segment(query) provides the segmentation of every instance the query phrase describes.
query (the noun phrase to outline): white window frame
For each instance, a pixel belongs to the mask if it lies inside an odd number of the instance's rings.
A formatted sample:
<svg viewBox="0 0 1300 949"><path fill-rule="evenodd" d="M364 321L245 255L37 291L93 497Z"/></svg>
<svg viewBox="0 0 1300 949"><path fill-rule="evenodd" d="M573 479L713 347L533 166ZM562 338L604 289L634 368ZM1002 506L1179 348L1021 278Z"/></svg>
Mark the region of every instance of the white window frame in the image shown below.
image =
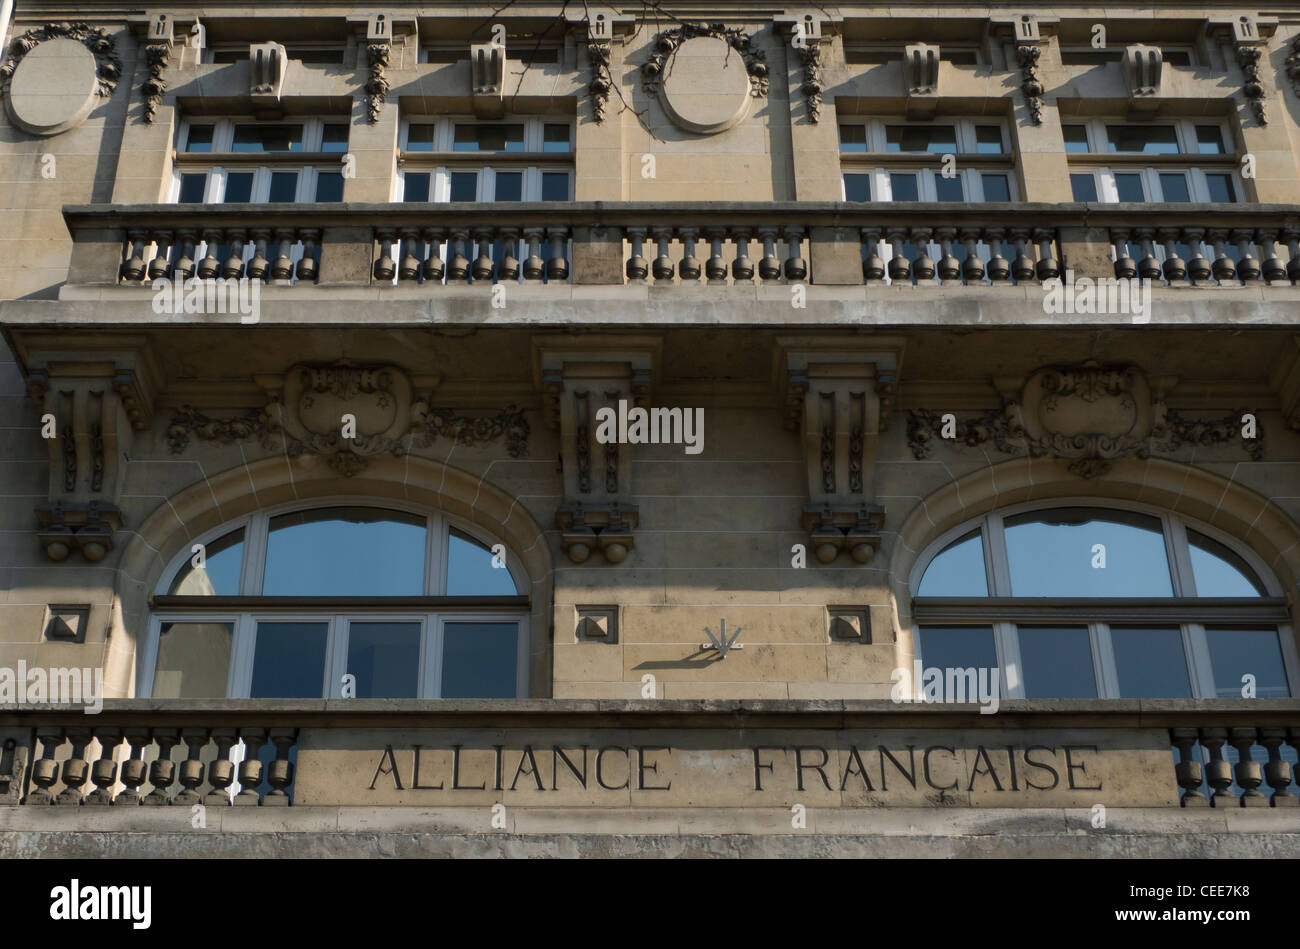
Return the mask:
<svg viewBox="0 0 1300 949"><path fill-rule="evenodd" d="M399 128L399 158L391 201L404 203L406 173L430 175L429 203L446 203L450 201L451 177L452 172L471 172L477 175L474 201L478 203L495 203L495 175L501 172L522 172L521 203L542 201L543 173L564 173L568 179L567 200L571 200L574 193L574 172L572 161L575 146L573 122L565 118L542 116L509 116L499 120L484 120L460 117L441 117L429 119L404 117ZM519 124L524 126L524 146L522 152L476 151L453 152L455 131L457 125L498 125ZM545 125L566 125L569 130L569 151L562 153L543 153ZM408 152L411 125L432 125L434 129L431 151ZM525 155L536 161L526 165L507 164L500 159L507 155ZM438 160L453 153L458 157L458 165L440 164ZM421 156L430 156L431 163L426 164Z"/></svg>
<svg viewBox="0 0 1300 949"><path fill-rule="evenodd" d="M915 174L918 182L918 203L939 201L937 180L942 175L943 152L887 152L887 127L896 125L909 126L937 125L954 127L958 151L954 153L958 161L955 177L962 182L963 203L981 203L985 202L983 174L998 174L1006 177L1010 202L1019 200L1016 177L1009 162L1005 167L982 163L996 156L977 153L976 126L996 126L1002 137L1002 156L1009 156L1011 152L1009 130L1004 119L988 117L938 117L932 120L915 122L895 117L879 117L861 118L850 116L839 119L836 131L838 137L839 126L854 125L866 128L866 152L841 151L841 200L848 201L845 174L868 174L870 179L871 201L876 202L894 202L891 174ZM845 156L865 155L875 160L871 165L842 160ZM932 156L936 167L923 167L915 164L918 156ZM981 164L961 167L964 157L979 157Z"/></svg>
<svg viewBox="0 0 1300 949"><path fill-rule="evenodd" d="M1175 127L1179 153L1159 156L1170 163L1146 166L1117 164L1107 161L1107 157L1144 154L1139 152L1110 152L1106 126L1112 125L1136 124L1119 118L1092 118L1076 120L1064 120L1062 124L1085 127L1089 151L1067 153L1071 174L1092 174L1096 182L1099 203L1119 203L1116 174L1140 174L1146 203L1165 203L1160 174L1181 173L1187 175L1190 203L1212 203L1208 179L1210 174L1226 174L1231 178L1237 204L1245 202L1245 191L1238 167L1222 166L1199 166L1196 161L1212 156L1197 152L1196 126L1212 125L1217 127L1226 150L1220 154L1231 157L1236 142L1226 120L1211 118L1173 118L1152 123Z"/></svg>
<svg viewBox="0 0 1300 949"><path fill-rule="evenodd" d="M530 627L526 608L489 613L464 611L453 605L439 610L377 610L373 607L333 610L304 608L292 611L277 611L255 606L249 612L180 610L152 611L137 673L136 694L143 699L152 697L162 625L170 623L228 623L234 626L226 693L228 698L249 698L259 622L319 622L327 624L326 661L322 694L330 698L342 698L342 676L346 672L349 624L353 622L419 622L421 626L420 676L417 693L418 698L437 698L440 691L443 633L445 622L510 623L517 627L516 698L528 697ZM268 507L209 530L186 545L170 560L153 593L166 596L176 575L190 562L192 544L206 544L242 528L244 532L238 596L261 596L270 519L281 514L333 507L363 507L424 515L426 532L425 571L421 596L445 596L450 538L453 528L490 549L500 542L473 524L456 517L396 501L334 497ZM503 558L516 590L528 590L528 579L520 559L508 548Z"/></svg>
<svg viewBox="0 0 1300 949"><path fill-rule="evenodd" d="M1246 561L1271 598L1285 596L1284 589L1262 559L1251 549L1217 528L1154 506L1086 497L1027 502L1003 508L945 531L922 551L909 574L909 592L915 599L921 580L933 559L957 539L979 529L989 597L1010 596L1010 573L1004 539L1004 518L1018 514L1067 507L1090 507L1105 511L1124 511L1159 517L1170 570L1172 597L1196 597L1195 582L1186 532L1189 528L1223 544ZM1161 628L1180 627L1192 699L1217 699L1205 624L1197 622L1150 622L1135 620L1134 625L1149 625ZM1062 621L1044 625L1088 627L1093 659L1093 670L1099 699L1121 698L1110 627L1126 627L1129 623L1081 620L1073 622ZM1018 634L1014 620L972 624L971 629L991 627L1002 674L1003 695L1011 700L1025 698L1023 679L1020 674ZM1279 623L1276 627L1288 690L1292 697L1300 697L1300 658L1291 624ZM921 623L913 621L913 656L924 661L921 648Z"/></svg>

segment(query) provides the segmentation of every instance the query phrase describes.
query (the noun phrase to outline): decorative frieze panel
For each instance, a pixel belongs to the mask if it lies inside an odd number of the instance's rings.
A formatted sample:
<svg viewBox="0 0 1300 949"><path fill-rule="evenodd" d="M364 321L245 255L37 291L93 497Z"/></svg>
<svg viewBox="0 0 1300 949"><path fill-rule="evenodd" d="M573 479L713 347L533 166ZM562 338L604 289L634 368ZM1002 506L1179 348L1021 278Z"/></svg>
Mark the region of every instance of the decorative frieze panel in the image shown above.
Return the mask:
<svg viewBox="0 0 1300 949"><path fill-rule="evenodd" d="M1044 368L1034 373L1020 386L1002 386L1003 408L959 421L953 413L922 409L909 412L909 444L916 459L928 457L938 439L975 447L990 443L1001 452L1067 460L1069 471L1087 480L1105 474L1114 460L1131 457L1146 458L1154 452L1172 452L1187 444L1210 446L1239 440L1252 461L1263 457L1263 436L1257 425L1251 438L1243 437L1243 410L1213 420L1191 419L1168 409L1164 399L1175 379L1151 379L1132 365L1105 365L1090 361L1074 366Z"/></svg>
<svg viewBox="0 0 1300 949"><path fill-rule="evenodd" d="M62 22L27 31L13 40L10 46L13 52L0 68L0 83L7 92L17 69L24 57L45 42L62 38L74 40L81 43L94 55L96 66L97 94L105 99L113 94L121 74L121 60L117 53L114 39L103 29L94 27L84 22Z"/></svg>

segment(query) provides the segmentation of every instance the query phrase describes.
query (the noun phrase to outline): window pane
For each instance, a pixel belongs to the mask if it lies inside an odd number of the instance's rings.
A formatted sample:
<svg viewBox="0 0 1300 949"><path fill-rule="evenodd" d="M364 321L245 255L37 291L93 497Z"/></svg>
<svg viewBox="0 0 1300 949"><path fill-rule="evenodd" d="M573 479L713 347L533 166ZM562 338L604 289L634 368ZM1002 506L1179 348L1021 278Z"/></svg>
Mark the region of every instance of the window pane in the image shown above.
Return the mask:
<svg viewBox="0 0 1300 949"><path fill-rule="evenodd" d="M497 172L495 176L495 201L522 201L522 172Z"/></svg>
<svg viewBox="0 0 1300 949"><path fill-rule="evenodd" d="M1188 203L1191 199L1186 176L1182 173L1161 173L1160 178L1163 200L1168 203Z"/></svg>
<svg viewBox="0 0 1300 949"><path fill-rule="evenodd" d="M235 125L233 152L296 152L302 150L302 124L260 124L258 125Z"/></svg>
<svg viewBox="0 0 1300 949"><path fill-rule="evenodd" d="M961 177L946 178L937 173L934 177L936 192L936 201L962 202L965 198Z"/></svg>
<svg viewBox="0 0 1300 949"><path fill-rule="evenodd" d="M925 668L937 667L941 669L998 668L992 627L923 627L919 629L922 662Z"/></svg>
<svg viewBox="0 0 1300 949"><path fill-rule="evenodd" d="M355 676L356 698L415 698L418 693L419 661L421 624L417 622L351 622L349 627L347 673Z"/></svg>
<svg viewBox="0 0 1300 949"><path fill-rule="evenodd" d="M326 651L327 622L260 622L257 630L250 698L322 698Z"/></svg>
<svg viewBox="0 0 1300 949"><path fill-rule="evenodd" d="M196 174L182 174L178 203L203 203L205 194L207 175L202 173Z"/></svg>
<svg viewBox="0 0 1300 949"><path fill-rule="evenodd" d="M1121 698L1188 698L1192 697L1181 631L1177 629L1111 628L1111 635Z"/></svg>
<svg viewBox="0 0 1300 949"><path fill-rule="evenodd" d="M332 153L345 153L347 150L349 130L348 126L343 124L328 124L324 126L321 151Z"/></svg>
<svg viewBox="0 0 1300 949"><path fill-rule="evenodd" d="M545 172L542 176L542 201L570 201L570 177L568 172Z"/></svg>
<svg viewBox="0 0 1300 949"><path fill-rule="evenodd" d="M238 596L243 553L244 529L240 528L203 545L203 568L195 568L194 563L196 552L178 573L168 591L170 595L197 596Z"/></svg>
<svg viewBox="0 0 1300 949"><path fill-rule="evenodd" d="M977 125L975 129L976 137L976 153L981 154L999 154L1003 152L1003 146L1001 128L997 126Z"/></svg>
<svg viewBox="0 0 1300 949"><path fill-rule="evenodd" d="M254 174L246 172L228 173L223 203L246 203L251 201Z"/></svg>
<svg viewBox="0 0 1300 949"><path fill-rule="evenodd" d="M1026 698L1097 698L1097 690L1088 627L1023 627L1018 627L1022 675Z"/></svg>
<svg viewBox="0 0 1300 949"><path fill-rule="evenodd" d="M1222 133L1220 127L1212 125L1197 125L1196 130L1198 153L1203 154L1221 154L1225 153Z"/></svg>
<svg viewBox="0 0 1300 949"><path fill-rule="evenodd" d="M225 698L233 636L233 624L217 622L162 623L153 688L153 698Z"/></svg>
<svg viewBox="0 0 1300 949"><path fill-rule="evenodd" d="M298 178L298 172L282 171L272 172L268 203L278 203L293 202L296 197Z"/></svg>
<svg viewBox="0 0 1300 949"><path fill-rule="evenodd" d="M988 595L981 534L978 529L965 535L952 543L932 559L925 571L918 589L918 596L976 597Z"/></svg>
<svg viewBox="0 0 1300 949"><path fill-rule="evenodd" d="M1098 194L1094 174L1075 173L1070 175L1070 180L1074 200L1081 202L1098 202Z"/></svg>
<svg viewBox="0 0 1300 949"><path fill-rule="evenodd" d="M1140 175L1133 173L1115 174L1119 202L1145 202L1146 198Z"/></svg>
<svg viewBox="0 0 1300 949"><path fill-rule="evenodd" d="M566 124L553 124L547 123L544 127L543 152L567 153L571 151L571 128Z"/></svg>
<svg viewBox="0 0 1300 949"><path fill-rule="evenodd" d="M1238 200L1234 183L1230 174L1206 174L1211 202L1218 203L1234 203Z"/></svg>
<svg viewBox="0 0 1300 949"><path fill-rule="evenodd" d="M1172 585L1160 520L1144 514L1089 508L1065 508L1014 515L1003 520L1013 596L1032 597L1081 597L1172 596Z"/></svg>
<svg viewBox="0 0 1300 949"><path fill-rule="evenodd" d="M518 626L513 623L447 623L444 627L444 640L441 691L441 698L514 698L517 694L516 680L517 664Z"/></svg>
<svg viewBox="0 0 1300 949"><path fill-rule="evenodd" d="M424 516L370 508L325 508L280 515L270 519L263 596L369 596L422 595L424 591L426 526Z"/></svg>
<svg viewBox="0 0 1300 949"><path fill-rule="evenodd" d="M459 531L452 528L449 537L446 593L450 596L491 596L495 595L514 596L518 593L509 568L492 566L493 555L487 547Z"/></svg>
<svg viewBox="0 0 1300 949"><path fill-rule="evenodd" d="M477 172L453 172L450 176L450 196L449 200L455 202L459 201L470 202L477 200Z"/></svg>
<svg viewBox="0 0 1300 949"><path fill-rule="evenodd" d="M1110 152L1136 152L1150 154L1179 154L1175 127L1171 125L1138 126L1128 125L1107 126Z"/></svg>
<svg viewBox="0 0 1300 949"><path fill-rule="evenodd" d="M1254 597L1267 595L1266 589L1255 573L1242 557L1226 546L1198 532L1188 529L1187 533L1197 595L1205 597Z"/></svg>
<svg viewBox="0 0 1300 949"><path fill-rule="evenodd" d="M848 173L844 175L845 201L866 202L871 200L870 185L870 175L866 174Z"/></svg>
<svg viewBox="0 0 1300 949"><path fill-rule="evenodd" d="M458 124L455 128L454 143L453 147L455 151L523 152L523 124Z"/></svg>
<svg viewBox="0 0 1300 949"><path fill-rule="evenodd" d="M916 175L904 173L891 173L890 177L892 196L892 201L919 201L919 196Z"/></svg>
<svg viewBox="0 0 1300 949"><path fill-rule="evenodd" d="M1063 132L1066 153L1089 153L1089 146L1086 125L1063 125Z"/></svg>
<svg viewBox="0 0 1300 949"><path fill-rule="evenodd" d="M867 149L867 131L865 125L855 124L841 124L839 128L840 138L840 147L842 152L854 152L865 153Z"/></svg>
<svg viewBox="0 0 1300 949"><path fill-rule="evenodd" d="M1290 698L1277 629L1206 629L1217 698L1243 698L1244 676L1254 675L1256 698Z"/></svg>
<svg viewBox="0 0 1300 949"><path fill-rule="evenodd" d="M214 131L214 125L194 125L189 127L186 144L186 152L196 153L212 151Z"/></svg>
<svg viewBox="0 0 1300 949"><path fill-rule="evenodd" d="M430 173L412 173L408 172L404 176L403 202L429 202L430 182Z"/></svg>
<svg viewBox="0 0 1300 949"><path fill-rule="evenodd" d="M341 172L318 172L315 197L315 202L341 202L343 198L343 178Z"/></svg>
<svg viewBox="0 0 1300 949"><path fill-rule="evenodd" d="M886 127L886 143L888 152L912 152L957 153L955 127L950 125L895 125Z"/></svg>
<svg viewBox="0 0 1300 949"><path fill-rule="evenodd" d="M1011 201L1008 176L1004 174L982 174L982 181L985 201Z"/></svg>
<svg viewBox="0 0 1300 949"><path fill-rule="evenodd" d="M433 151L434 131L436 127L432 124L410 124L408 131L407 151Z"/></svg>

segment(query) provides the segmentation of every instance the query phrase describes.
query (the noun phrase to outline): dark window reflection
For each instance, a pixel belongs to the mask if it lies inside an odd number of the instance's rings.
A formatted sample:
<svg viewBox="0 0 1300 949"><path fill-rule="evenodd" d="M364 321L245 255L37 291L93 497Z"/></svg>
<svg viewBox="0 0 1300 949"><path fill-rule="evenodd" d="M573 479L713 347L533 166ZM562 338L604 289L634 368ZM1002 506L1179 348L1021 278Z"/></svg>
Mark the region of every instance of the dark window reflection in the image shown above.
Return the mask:
<svg viewBox="0 0 1300 949"><path fill-rule="evenodd" d="M279 515L270 520L263 596L367 596L422 595L424 591L426 526L424 516L371 508L324 508Z"/></svg>
<svg viewBox="0 0 1300 949"><path fill-rule="evenodd" d="M1097 689L1088 627L1031 627L1019 626L1018 630L1022 673L1026 698L1097 698Z"/></svg>
<svg viewBox="0 0 1300 949"><path fill-rule="evenodd" d="M467 622L445 624L441 693L442 698L512 698L517 696L516 676L517 669L518 627L513 623L478 623Z"/></svg>
<svg viewBox="0 0 1300 949"><path fill-rule="evenodd" d="M323 694L327 636L327 623L322 622L262 622L258 624L250 698L321 698Z"/></svg>
<svg viewBox="0 0 1300 949"><path fill-rule="evenodd" d="M1115 662L1119 680L1119 695L1124 698L1191 698L1192 694L1181 630L1177 628L1155 629L1112 627L1111 634Z"/></svg>
<svg viewBox="0 0 1300 949"><path fill-rule="evenodd" d="M1217 698L1243 698L1244 676L1254 676L1255 698L1290 698L1277 629L1207 629L1206 634L1209 645Z"/></svg>
<svg viewBox="0 0 1300 949"><path fill-rule="evenodd" d="M347 673L355 675L356 698L415 698L418 693L420 638L421 625L415 622L351 622L349 627Z"/></svg>

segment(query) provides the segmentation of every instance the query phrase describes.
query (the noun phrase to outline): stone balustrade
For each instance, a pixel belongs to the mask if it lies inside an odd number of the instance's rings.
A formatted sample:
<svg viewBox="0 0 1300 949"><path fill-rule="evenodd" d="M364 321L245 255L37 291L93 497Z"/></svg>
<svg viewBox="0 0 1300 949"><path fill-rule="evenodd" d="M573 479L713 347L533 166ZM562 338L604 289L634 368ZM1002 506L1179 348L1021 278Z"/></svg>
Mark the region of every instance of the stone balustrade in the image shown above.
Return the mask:
<svg viewBox="0 0 1300 949"><path fill-rule="evenodd" d="M1254 283L1289 285L1300 280L1300 227L1215 228L1198 225L1157 227L1111 227L1110 234L1115 256L1114 273L1120 279L1140 278L1163 282L1170 286L1247 284Z"/></svg>
<svg viewBox="0 0 1300 949"><path fill-rule="evenodd" d="M1300 798L1294 790L1297 776L1291 762L1284 758L1284 749L1288 746L1300 752L1300 728L1270 727L1184 727L1171 729L1171 740L1179 755L1176 771L1183 807L1294 807L1300 804Z"/></svg>

